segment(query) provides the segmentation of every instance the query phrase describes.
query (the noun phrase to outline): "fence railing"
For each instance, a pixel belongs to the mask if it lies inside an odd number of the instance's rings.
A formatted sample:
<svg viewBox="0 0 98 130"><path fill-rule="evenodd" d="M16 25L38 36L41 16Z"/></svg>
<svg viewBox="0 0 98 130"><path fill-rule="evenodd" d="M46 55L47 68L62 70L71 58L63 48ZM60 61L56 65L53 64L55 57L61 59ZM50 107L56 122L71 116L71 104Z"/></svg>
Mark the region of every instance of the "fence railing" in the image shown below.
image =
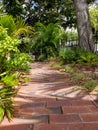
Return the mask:
<svg viewBox="0 0 98 130"><path fill-rule="evenodd" d="M68 40L65 42L65 46L70 47L76 47L80 44L78 44L78 39L74 39L72 40ZM94 37L94 46L95 52L98 52L98 36Z"/></svg>
<svg viewBox="0 0 98 130"><path fill-rule="evenodd" d="M69 40L65 42L65 46L69 46L70 47L74 46L78 46L78 39L73 39L75 40Z"/></svg>

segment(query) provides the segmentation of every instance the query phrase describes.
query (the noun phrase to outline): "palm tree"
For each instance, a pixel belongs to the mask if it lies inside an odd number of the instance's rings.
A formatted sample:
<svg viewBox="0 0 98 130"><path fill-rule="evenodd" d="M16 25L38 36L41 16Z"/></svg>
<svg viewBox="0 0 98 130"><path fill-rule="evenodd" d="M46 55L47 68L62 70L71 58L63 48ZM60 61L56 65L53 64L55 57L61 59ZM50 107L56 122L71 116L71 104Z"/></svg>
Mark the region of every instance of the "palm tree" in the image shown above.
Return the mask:
<svg viewBox="0 0 98 130"><path fill-rule="evenodd" d="M22 34L26 36L30 34L33 34L34 30L31 26L27 26L29 25L24 22L26 21L22 21L24 20L20 17L18 17L14 18L13 16L9 15L4 15L0 16L0 25L5 28L6 28L9 36L13 37L17 37L21 35Z"/></svg>
<svg viewBox="0 0 98 130"><path fill-rule="evenodd" d="M60 54L58 53L60 46L59 41L62 37L63 32L58 24L51 23L47 25L45 25L41 23L38 23L36 24L37 32L34 39L33 47L38 54L39 52L39 55L42 54L45 56L46 59L48 56L54 56L58 54L56 53Z"/></svg>

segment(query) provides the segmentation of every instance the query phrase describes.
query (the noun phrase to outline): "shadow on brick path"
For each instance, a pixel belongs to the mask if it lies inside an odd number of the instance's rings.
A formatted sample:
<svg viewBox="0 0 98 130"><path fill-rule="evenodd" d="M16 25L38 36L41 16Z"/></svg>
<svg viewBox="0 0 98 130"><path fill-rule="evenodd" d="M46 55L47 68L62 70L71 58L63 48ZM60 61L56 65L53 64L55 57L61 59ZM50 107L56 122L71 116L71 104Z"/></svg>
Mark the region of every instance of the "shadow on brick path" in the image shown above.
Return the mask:
<svg viewBox="0 0 98 130"><path fill-rule="evenodd" d="M31 65L30 82L21 87L17 96L15 99L15 106L16 110L15 112L15 116L10 123L9 123L5 117L4 121L0 124L0 130L98 130L98 110L97 105L93 104L95 103L92 101L97 99L97 94L89 95L86 93L82 91L76 86L73 85L67 75L54 69L50 67L48 63L33 63Z"/></svg>

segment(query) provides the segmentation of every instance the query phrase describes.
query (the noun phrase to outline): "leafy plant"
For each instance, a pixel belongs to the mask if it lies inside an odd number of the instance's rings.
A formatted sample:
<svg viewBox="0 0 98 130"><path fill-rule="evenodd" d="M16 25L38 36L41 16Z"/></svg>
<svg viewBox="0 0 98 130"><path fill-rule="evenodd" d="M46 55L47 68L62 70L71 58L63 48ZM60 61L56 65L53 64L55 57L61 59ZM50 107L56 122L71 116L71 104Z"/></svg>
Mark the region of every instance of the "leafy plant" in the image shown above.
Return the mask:
<svg viewBox="0 0 98 130"><path fill-rule="evenodd" d="M21 52L26 53L30 53L32 48L32 44L33 38L32 38L28 36L21 38L21 44L19 44L18 48L20 51Z"/></svg>
<svg viewBox="0 0 98 130"><path fill-rule="evenodd" d="M98 56L95 54L88 51L85 51L78 48L76 49L74 49L67 47L64 48L64 47L60 49L59 56L62 58L60 59L64 61L62 62L69 63L73 63L71 62L76 63L82 63L80 64L84 63L88 65L91 65L92 66L97 64L98 62Z"/></svg>
<svg viewBox="0 0 98 130"><path fill-rule="evenodd" d="M64 47L66 48L60 48L59 55L65 64L66 63L70 63L74 61L75 57L75 51L70 48Z"/></svg>
<svg viewBox="0 0 98 130"><path fill-rule="evenodd" d="M0 26L1 31L0 36L1 41L0 39L0 55L1 55L0 59L0 63L1 73L7 70L11 71L16 70L14 71L21 70L28 70L29 68L29 62L31 61L31 57L27 54L25 53L21 53L19 49L18 50L18 46L21 44L21 40L10 38L12 37L8 36L6 29L5 29L1 27Z"/></svg>
<svg viewBox="0 0 98 130"><path fill-rule="evenodd" d="M38 61L45 61L46 59L45 55L43 54L42 54L38 56Z"/></svg>
<svg viewBox="0 0 98 130"><path fill-rule="evenodd" d="M0 122L3 120L4 116L4 111L3 107L0 106ZM1 104L1 103L0 102L0 104Z"/></svg>
<svg viewBox="0 0 98 130"><path fill-rule="evenodd" d="M90 80L86 80L88 81L84 83L83 86L83 87L89 91L90 92L97 86L97 82L91 79Z"/></svg>
<svg viewBox="0 0 98 130"><path fill-rule="evenodd" d="M13 99L15 95L16 97L17 91L15 87L16 86L18 86L20 82L20 79L23 78L22 82L23 82L27 79L24 77L19 75L24 72L25 74L29 68L29 64L31 60L31 57L27 54L19 52L21 51L18 48L18 47L21 43L21 40L12 37L8 35L8 33L7 29L6 29L1 26L0 27L0 59L0 123L6 115L9 121L13 116L14 114L14 103Z"/></svg>
<svg viewBox="0 0 98 130"><path fill-rule="evenodd" d="M98 56L96 54L86 51L84 51L80 56L80 57L77 61L80 63L86 63L90 65L96 65L98 62Z"/></svg>
<svg viewBox="0 0 98 130"><path fill-rule="evenodd" d="M16 52L16 55L19 51L18 47L17 46L22 42L20 40L11 38L12 37L8 36L6 29L4 29L4 28L0 26L0 31L1 29L0 36L0 68L1 72L0 70L1 73L5 71L6 71L7 64L13 56L13 54L15 54Z"/></svg>
<svg viewBox="0 0 98 130"><path fill-rule="evenodd" d="M20 71L18 70L22 71L25 71L29 69L30 69L29 64L29 62L33 61L32 60L31 56L27 54L23 53L16 53L18 54L14 54L12 58L8 63L8 67L9 65L11 67L11 71L12 70L18 71L16 70Z"/></svg>
<svg viewBox="0 0 98 130"><path fill-rule="evenodd" d="M9 74L1 78L1 82L2 81L4 85L12 87L11 86L15 87L13 86L17 86L19 81L18 82L18 77L15 76L15 74Z"/></svg>
<svg viewBox="0 0 98 130"><path fill-rule="evenodd" d="M34 29L32 27L25 23L25 21L22 21L24 20L20 17L18 17L14 18L13 16L9 15L1 15L0 18L0 25L5 28L7 29L7 31L8 35L15 38L16 37L21 35L21 34L25 35L32 34L34 33Z"/></svg>
<svg viewBox="0 0 98 130"><path fill-rule="evenodd" d="M73 74L74 73L74 69L69 65L66 65L65 67L65 71L70 74Z"/></svg>
<svg viewBox="0 0 98 130"><path fill-rule="evenodd" d="M14 111L13 101L13 97L17 96L16 95L16 90L13 88L9 86L5 87L1 87L0 90L0 123L2 121L5 115L6 115L9 120L13 117Z"/></svg>
<svg viewBox="0 0 98 130"><path fill-rule="evenodd" d="M36 31L37 31L34 37L33 42L32 50L36 53L37 53L38 57L41 55L44 55L45 59L46 59L51 56L55 57L56 55L57 57L58 53L60 47L59 40L62 39L63 33L63 31L57 23L56 24L52 23L51 23L47 25L45 25L41 23L37 23L36 26Z"/></svg>
<svg viewBox="0 0 98 130"><path fill-rule="evenodd" d="M96 32L98 29L98 6L96 4L95 6L91 6L89 9L91 21L91 23Z"/></svg>
<svg viewBox="0 0 98 130"><path fill-rule="evenodd" d="M73 73L71 76L73 82L78 85L82 85L86 80L85 74L83 73Z"/></svg>

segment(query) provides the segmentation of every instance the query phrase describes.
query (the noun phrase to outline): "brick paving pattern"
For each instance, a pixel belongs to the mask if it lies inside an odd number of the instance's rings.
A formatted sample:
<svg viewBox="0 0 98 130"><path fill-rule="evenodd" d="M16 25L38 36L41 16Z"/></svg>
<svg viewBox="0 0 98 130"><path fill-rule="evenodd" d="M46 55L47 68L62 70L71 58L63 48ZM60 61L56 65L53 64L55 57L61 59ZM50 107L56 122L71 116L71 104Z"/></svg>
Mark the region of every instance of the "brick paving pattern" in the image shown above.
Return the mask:
<svg viewBox="0 0 98 130"><path fill-rule="evenodd" d="M32 67L30 77L31 81L27 84L25 84L21 87L17 96L15 99L15 108L16 106L15 112L15 116L10 123L6 118L5 118L3 122L0 125L0 130L98 130L98 108L96 104L92 101L93 99L97 102L98 95L97 94L89 95L78 89L77 90L77 86L73 86L68 79L64 73L60 72L57 70L53 69L46 63L34 63L30 66Z"/></svg>

